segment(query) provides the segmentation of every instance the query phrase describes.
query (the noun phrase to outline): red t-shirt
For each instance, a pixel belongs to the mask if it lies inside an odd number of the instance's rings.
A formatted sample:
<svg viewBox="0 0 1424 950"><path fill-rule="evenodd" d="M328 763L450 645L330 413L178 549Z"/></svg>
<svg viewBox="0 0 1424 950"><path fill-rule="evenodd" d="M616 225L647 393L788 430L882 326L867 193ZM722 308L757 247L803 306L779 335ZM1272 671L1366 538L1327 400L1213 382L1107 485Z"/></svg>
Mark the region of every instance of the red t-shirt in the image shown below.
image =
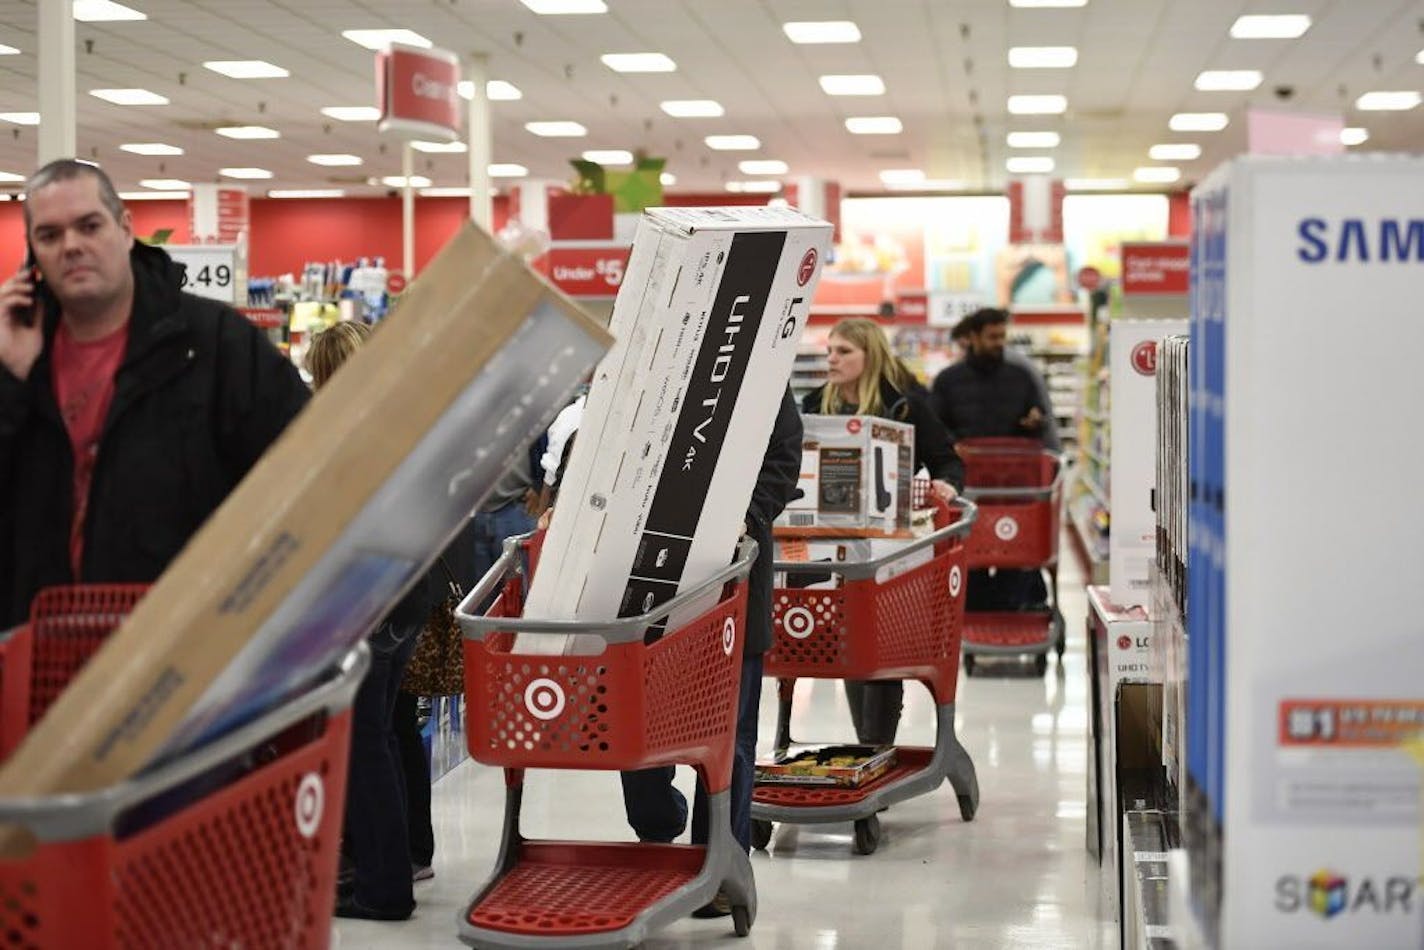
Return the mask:
<svg viewBox="0 0 1424 950"><path fill-rule="evenodd" d="M54 337L52 357L52 377L56 397L72 446L74 462L74 498L70 540L70 556L74 580L79 580L82 560L85 517L102 431L114 393L116 373L122 361L128 339L128 324L100 339L84 342L76 341L62 321Z"/></svg>

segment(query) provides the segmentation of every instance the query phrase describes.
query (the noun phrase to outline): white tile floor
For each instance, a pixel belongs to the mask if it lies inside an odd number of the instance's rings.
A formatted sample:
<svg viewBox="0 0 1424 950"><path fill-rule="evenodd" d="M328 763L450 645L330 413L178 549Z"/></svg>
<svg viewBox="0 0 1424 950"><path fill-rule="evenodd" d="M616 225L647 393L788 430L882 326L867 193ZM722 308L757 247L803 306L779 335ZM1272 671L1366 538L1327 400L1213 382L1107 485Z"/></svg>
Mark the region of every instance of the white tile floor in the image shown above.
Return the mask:
<svg viewBox="0 0 1424 950"><path fill-rule="evenodd" d="M889 950L1116 947L1116 926L1104 921L1099 869L1085 850L1085 788L1089 691L1083 635L1086 599L1073 556L1065 549L1061 602L1068 622L1069 648L1060 673L1052 666L1046 678L960 677L957 733L976 764L981 790L980 810L972 823L962 821L950 786L897 806L881 816L883 839L878 853L863 857L851 853L849 826L779 827L768 851L753 853L761 911L747 940L734 938L729 921L683 920L644 944L650 950L720 946L735 950ZM343 950L455 946L456 918L471 893L488 875L496 854L503 806L502 773L467 762L435 786L436 878L416 886L419 908L413 920L398 924L339 922L333 947ZM531 774L524 810L527 835L628 841L617 780L607 773L546 773ZM798 739L850 739L848 714L838 682L802 681L792 730ZM907 745L933 743L933 708L924 688L910 687L900 737ZM768 680L762 707L762 750L769 748L775 721L775 686ZM680 781L690 787L691 771L680 769Z"/></svg>

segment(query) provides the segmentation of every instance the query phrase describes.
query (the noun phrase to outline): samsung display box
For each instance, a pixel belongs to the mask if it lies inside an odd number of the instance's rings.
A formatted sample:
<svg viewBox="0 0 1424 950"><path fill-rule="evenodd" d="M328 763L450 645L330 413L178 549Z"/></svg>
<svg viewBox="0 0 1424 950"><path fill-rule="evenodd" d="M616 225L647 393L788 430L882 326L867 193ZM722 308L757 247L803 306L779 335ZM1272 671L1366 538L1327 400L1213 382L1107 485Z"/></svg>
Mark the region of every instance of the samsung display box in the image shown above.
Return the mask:
<svg viewBox="0 0 1424 950"><path fill-rule="evenodd" d="M870 416L805 415L804 419L803 456L799 485L801 497L791 502L775 524L780 528L801 535L909 537L911 533L914 426Z"/></svg>

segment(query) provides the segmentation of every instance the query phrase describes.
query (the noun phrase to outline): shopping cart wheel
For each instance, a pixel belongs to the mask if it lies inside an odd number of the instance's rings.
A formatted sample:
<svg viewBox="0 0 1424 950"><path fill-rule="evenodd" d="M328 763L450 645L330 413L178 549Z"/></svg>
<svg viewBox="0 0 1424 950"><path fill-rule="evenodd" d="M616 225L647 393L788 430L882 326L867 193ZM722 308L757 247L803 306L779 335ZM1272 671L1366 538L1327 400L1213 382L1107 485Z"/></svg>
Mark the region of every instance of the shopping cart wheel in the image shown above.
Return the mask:
<svg viewBox="0 0 1424 950"><path fill-rule="evenodd" d="M875 853L880 842L881 833L879 820L875 814L866 818L855 821L854 828L854 849L857 854L868 855Z"/></svg>
<svg viewBox="0 0 1424 950"><path fill-rule="evenodd" d="M1034 665L1035 674L1039 676L1045 676L1048 666L1048 657L1046 652L1035 656L1033 661Z"/></svg>
<svg viewBox="0 0 1424 950"><path fill-rule="evenodd" d="M968 653L963 654L964 669L967 676L974 676L976 669L976 659L974 654Z"/></svg>
<svg viewBox="0 0 1424 950"><path fill-rule="evenodd" d="M749 935L752 927L752 921L749 909L744 906L732 906L732 917L735 934L739 937L745 937Z"/></svg>
<svg viewBox="0 0 1424 950"><path fill-rule="evenodd" d="M774 829L772 822L763 820L753 819L751 823L751 842L754 850L766 850L772 838Z"/></svg>
<svg viewBox="0 0 1424 950"><path fill-rule="evenodd" d="M967 822L972 821L975 816L977 810L977 806L973 797L969 795L958 795L957 797L961 813L962 820Z"/></svg>
<svg viewBox="0 0 1424 950"><path fill-rule="evenodd" d="M1066 622L1061 612L1055 607L1053 615L1053 619L1054 627L1057 632L1055 647L1058 658L1061 660L1066 650Z"/></svg>

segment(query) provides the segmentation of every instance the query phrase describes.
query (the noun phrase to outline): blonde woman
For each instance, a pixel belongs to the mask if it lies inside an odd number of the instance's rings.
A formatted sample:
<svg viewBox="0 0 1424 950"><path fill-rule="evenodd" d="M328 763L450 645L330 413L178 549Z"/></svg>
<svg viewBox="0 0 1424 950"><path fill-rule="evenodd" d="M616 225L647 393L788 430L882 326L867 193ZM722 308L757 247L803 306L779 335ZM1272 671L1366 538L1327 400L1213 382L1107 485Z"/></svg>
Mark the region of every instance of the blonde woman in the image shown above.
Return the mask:
<svg viewBox="0 0 1424 950"><path fill-rule="evenodd" d="M912 425L915 431L915 469L927 468L935 493L945 500L953 499L963 487L964 468L953 447L953 438L932 411L916 379L893 354L883 329L871 319L854 318L841 321L833 328L828 341L829 382L803 398L803 414L872 415ZM904 702L902 681L846 681L846 690L858 742L873 745L893 744Z"/></svg>

